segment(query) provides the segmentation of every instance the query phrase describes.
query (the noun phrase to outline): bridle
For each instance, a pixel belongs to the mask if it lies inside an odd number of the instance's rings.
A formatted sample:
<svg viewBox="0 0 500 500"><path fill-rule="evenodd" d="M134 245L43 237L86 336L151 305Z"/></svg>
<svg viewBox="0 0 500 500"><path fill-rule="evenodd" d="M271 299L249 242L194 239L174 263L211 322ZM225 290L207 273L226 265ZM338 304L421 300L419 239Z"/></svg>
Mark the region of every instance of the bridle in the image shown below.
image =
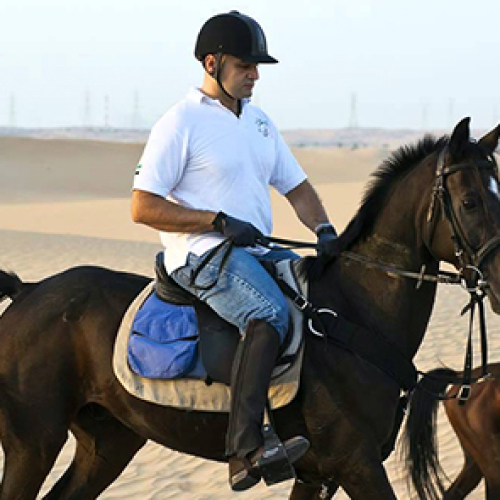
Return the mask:
<svg viewBox="0 0 500 500"><path fill-rule="evenodd" d="M461 388L455 396L432 395L440 399L458 398L460 404L466 403L471 391L471 383L487 378L487 346L485 317L483 301L488 284L483 275L481 267L485 260L500 244L500 235L493 237L476 249L470 243L464 232L453 207L451 196L445 184L449 176L466 169L489 169L497 174L497 163L492 155L486 160L446 165L447 146L439 153L436 170L436 178L427 215L427 224L424 230L424 244L436 261L442 260L433 255L432 244L438 222L438 214L442 213L450 226L455 255L459 264L459 273L441 271L436 274L426 274L424 264L419 272L413 272L375 261L361 255L348 251L341 251L339 256L360 262L368 266L375 267L387 273L417 280L417 289L425 281L437 283L460 284L470 295L470 300L461 313L470 312L469 332L462 380L449 380L449 383L461 383ZM472 338L474 315L477 306L479 313L482 359L482 376L472 380ZM275 248L272 244L279 244L283 248L317 248L316 244L268 236L262 244L271 248ZM198 273L216 253L223 251L224 253L219 269L219 273L233 246L231 240L224 240L221 244L214 248L204 260L192 278L192 285L195 286L194 282ZM299 296L312 311L322 312L321 308L317 310L303 297ZM217 282L218 275L208 287L197 287L205 289L210 288ZM287 295L293 296L293 292L281 289ZM424 372L416 371L422 377L428 376ZM326 338L324 331L318 335ZM299 309L304 310L299 304Z"/></svg>
<svg viewBox="0 0 500 500"><path fill-rule="evenodd" d="M473 247L466 236L453 207L451 196L447 188L446 181L450 175L468 169L488 169L497 174L497 165L493 155L487 159L468 163L444 164L447 153L447 146L439 153L436 171L436 178L428 211L425 244L430 253L437 261L441 260L432 253L432 244L438 221L438 214L442 213L450 226L455 255L458 261L459 269L458 273L445 273L441 272L436 275L425 274L425 264L419 273L403 270L371 261L359 255L348 252L342 252L348 258L381 268L387 272L418 280L417 287L418 289L424 280L443 283L460 283L465 290L470 294L470 302L462 309L462 315L470 311L469 330L462 380L450 380L449 383L462 383L459 390L454 396L433 395L440 399L458 398L460 404L465 404L471 392L471 383L490 377L487 371L487 344L485 314L483 301L488 284L483 275L481 267L485 260L500 244L500 235L493 237L477 248ZM482 364L481 376L477 379L472 379L472 340L474 313L477 306L479 313L481 353L482 357ZM418 372L424 378L426 373ZM468 271L472 271L468 277Z"/></svg>
<svg viewBox="0 0 500 500"><path fill-rule="evenodd" d="M417 289L424 281L437 283L460 284L470 295L470 302L462 309L462 315L470 311L469 331L462 380L449 380L449 383L461 383L460 389L455 396L433 395L440 399L458 398L460 404L466 403L471 391L471 383L487 378L487 349L486 326L483 300L488 283L484 278L481 267L485 260L500 244L500 235L493 237L477 248L470 243L463 230L452 204L452 198L446 186L449 175L468 169L490 169L496 174L498 169L495 159L491 154L488 159L467 163L457 163L446 166L447 146L439 153L436 170L436 177L432 192L432 196L427 215L427 223L424 233L424 243L435 260L440 261L432 252L432 245L440 213L442 213L450 226L455 255L459 265L458 273L441 271L436 274L426 274L424 264L419 273L398 268L389 264L384 264L350 251L342 251L340 256L377 268L387 273L417 280ZM472 336L475 307L479 310L482 363L482 375L476 379L472 379ZM277 238L268 238L273 242L290 246L292 244L297 248L311 247L316 245ZM418 372L420 376L425 377L426 373Z"/></svg>
<svg viewBox="0 0 500 500"><path fill-rule="evenodd" d="M454 252L459 264L459 274L467 281L466 291L482 291L487 287L487 283L483 278L481 267L487 256L500 245L500 235L493 237L476 250L470 243L465 235L452 204L451 196L447 188L446 183L448 176L460 171L468 169L488 169L497 172L496 160L491 155L489 160L484 160L467 163L458 163L447 166L445 162L447 150L446 147L439 153L436 172L436 180L433 188L433 192L427 215L427 240L426 245L431 253L433 239L438 219L437 212L441 211L450 225L454 247ZM472 276L468 279L464 276L467 270L473 271Z"/></svg>
<svg viewBox="0 0 500 500"><path fill-rule="evenodd" d="M461 386L457 393L452 396L436 395L439 399L450 399L457 398L460 404L465 404L471 392L471 383L491 377L487 370L487 341L485 315L483 302L488 284L483 275L481 267L486 258L500 245L500 235L494 236L477 248L473 247L464 233L453 206L450 194L446 185L447 177L455 173L467 169L488 169L497 174L497 164L492 154L489 159L467 163L445 164L447 146L440 153L438 158L435 183L427 217L427 247L432 254L432 243L438 219L436 213L439 209L445 217L451 229L454 252L459 265L459 275L465 284L464 289L470 293L470 301L462 311L462 315L469 311L470 313L469 330ZM481 355L481 375L478 379L472 380L472 340L474 313L476 306L479 312ZM471 276L466 276L467 269L472 271Z"/></svg>
<svg viewBox="0 0 500 500"><path fill-rule="evenodd" d="M498 169L494 156L489 156L489 160L484 160L468 163L459 163L445 166L446 146L439 154L436 171L436 179L432 191L432 198L428 209L425 242L426 247L436 261L442 260L433 254L432 245L437 224L439 212L443 213L449 224L451 229L454 251L459 263L459 269L458 273L442 271L435 275L426 273L426 268L424 264L419 272L405 270L392 265L379 262L359 254L345 250L341 251L340 256L380 269L388 273L416 280L418 289L424 281L448 284L461 284L467 292L480 292L487 288L488 284L484 279L481 267L487 256L500 245L500 235L494 237L476 249L470 244L463 231L452 205L451 196L446 186L447 177L464 169L489 169L496 173ZM269 242L292 248L316 248L316 244L274 237L266 237ZM466 278L467 270L471 270L475 276Z"/></svg>

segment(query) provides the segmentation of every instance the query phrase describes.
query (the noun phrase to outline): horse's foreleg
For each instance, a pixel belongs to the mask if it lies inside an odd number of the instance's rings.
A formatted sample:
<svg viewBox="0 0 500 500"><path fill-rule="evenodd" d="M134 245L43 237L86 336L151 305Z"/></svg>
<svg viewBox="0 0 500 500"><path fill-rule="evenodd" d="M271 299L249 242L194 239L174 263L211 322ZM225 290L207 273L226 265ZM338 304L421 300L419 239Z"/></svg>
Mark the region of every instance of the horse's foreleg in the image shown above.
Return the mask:
<svg viewBox="0 0 500 500"><path fill-rule="evenodd" d="M345 467L341 477L339 477L339 482L346 493L352 500L397 500L393 489L390 484L385 470L382 464L375 460L368 460L361 457L358 460Z"/></svg>
<svg viewBox="0 0 500 500"><path fill-rule="evenodd" d="M500 485L496 480L495 483L491 483L486 480L486 500L498 500L500 497Z"/></svg>
<svg viewBox="0 0 500 500"><path fill-rule="evenodd" d="M467 454L465 454L465 461L462 470L450 487L446 491L443 497L443 500L464 500L470 492L476 488L483 476L481 471L475 461Z"/></svg>
<svg viewBox="0 0 500 500"><path fill-rule="evenodd" d="M91 406L81 411L71 429L77 441L76 453L70 466L56 484L44 498L44 500L94 500L103 491L118 477L140 448L145 444L146 440L134 433L100 407Z"/></svg>
<svg viewBox="0 0 500 500"><path fill-rule="evenodd" d="M3 480L0 489L0 500L35 500L40 489L45 479L54 465L55 461L67 438L67 428L61 428L56 431L54 429L43 432L34 425L27 427L22 431L26 433L22 438L12 435L6 434L2 436L2 444L5 456Z"/></svg>
<svg viewBox="0 0 500 500"><path fill-rule="evenodd" d="M295 481L289 500L330 500L338 489L338 485L334 483L330 482L321 486L308 484Z"/></svg>

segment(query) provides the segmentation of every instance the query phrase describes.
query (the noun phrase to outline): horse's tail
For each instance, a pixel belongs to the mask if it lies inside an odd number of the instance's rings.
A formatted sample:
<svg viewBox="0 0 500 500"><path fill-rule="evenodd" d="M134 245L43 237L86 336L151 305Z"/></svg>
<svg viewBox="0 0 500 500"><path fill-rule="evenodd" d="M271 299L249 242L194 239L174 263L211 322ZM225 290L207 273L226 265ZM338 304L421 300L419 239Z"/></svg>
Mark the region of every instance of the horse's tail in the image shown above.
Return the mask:
<svg viewBox="0 0 500 500"><path fill-rule="evenodd" d="M419 382L412 395L409 407L403 439L406 466L412 483L420 500L436 500L442 497L444 490L442 479L444 473L439 463L436 439L436 419L439 400L437 396L445 391L450 379L456 378L456 372L449 369L435 369L430 372Z"/></svg>
<svg viewBox="0 0 500 500"><path fill-rule="evenodd" d="M14 300L21 292L25 288L25 284L21 280L15 273L8 273L4 271L0 270L0 302L4 299L8 297Z"/></svg>

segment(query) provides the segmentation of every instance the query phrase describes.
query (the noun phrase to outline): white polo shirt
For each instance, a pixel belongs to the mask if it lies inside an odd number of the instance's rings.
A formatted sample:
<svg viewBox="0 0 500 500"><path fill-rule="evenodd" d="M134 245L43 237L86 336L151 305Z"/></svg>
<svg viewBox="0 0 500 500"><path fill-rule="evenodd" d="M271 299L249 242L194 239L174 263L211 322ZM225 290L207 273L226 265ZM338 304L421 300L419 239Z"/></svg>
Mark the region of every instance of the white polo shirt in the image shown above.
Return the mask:
<svg viewBox="0 0 500 500"><path fill-rule="evenodd" d="M286 194L306 179L306 175L274 125L264 112L245 99L239 118L218 101L210 98L197 89L191 89L187 96L172 108L154 125L136 171L133 188L153 193L190 208L217 212L222 211L229 215L251 223L265 235L270 235L272 231L272 219L269 188L270 184L282 194ZM160 232L160 237L165 249L165 264L169 273L185 264L188 252L200 255L221 242L223 238L218 232L196 233L182 233ZM247 248L251 252L266 252L263 248Z"/></svg>

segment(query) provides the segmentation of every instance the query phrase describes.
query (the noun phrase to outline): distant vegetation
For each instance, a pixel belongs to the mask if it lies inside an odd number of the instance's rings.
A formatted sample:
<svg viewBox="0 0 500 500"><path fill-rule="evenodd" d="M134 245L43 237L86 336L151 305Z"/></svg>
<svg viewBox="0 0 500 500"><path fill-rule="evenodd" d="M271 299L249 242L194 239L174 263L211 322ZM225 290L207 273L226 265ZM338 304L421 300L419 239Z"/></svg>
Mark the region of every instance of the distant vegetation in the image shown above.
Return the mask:
<svg viewBox="0 0 500 500"><path fill-rule="evenodd" d="M283 130L282 134L289 145L295 148L336 148L352 150L366 148L392 149L402 144L412 142L422 137L426 131L407 129L358 128L341 128L337 129L309 129ZM0 136L14 136L44 138L58 138L100 140L115 142L134 142L139 143L147 141L149 130L143 129L128 129L105 127L98 128L94 127L85 128L81 127L55 128L18 128L0 127ZM449 132L442 130L431 130L427 132L439 136Z"/></svg>

